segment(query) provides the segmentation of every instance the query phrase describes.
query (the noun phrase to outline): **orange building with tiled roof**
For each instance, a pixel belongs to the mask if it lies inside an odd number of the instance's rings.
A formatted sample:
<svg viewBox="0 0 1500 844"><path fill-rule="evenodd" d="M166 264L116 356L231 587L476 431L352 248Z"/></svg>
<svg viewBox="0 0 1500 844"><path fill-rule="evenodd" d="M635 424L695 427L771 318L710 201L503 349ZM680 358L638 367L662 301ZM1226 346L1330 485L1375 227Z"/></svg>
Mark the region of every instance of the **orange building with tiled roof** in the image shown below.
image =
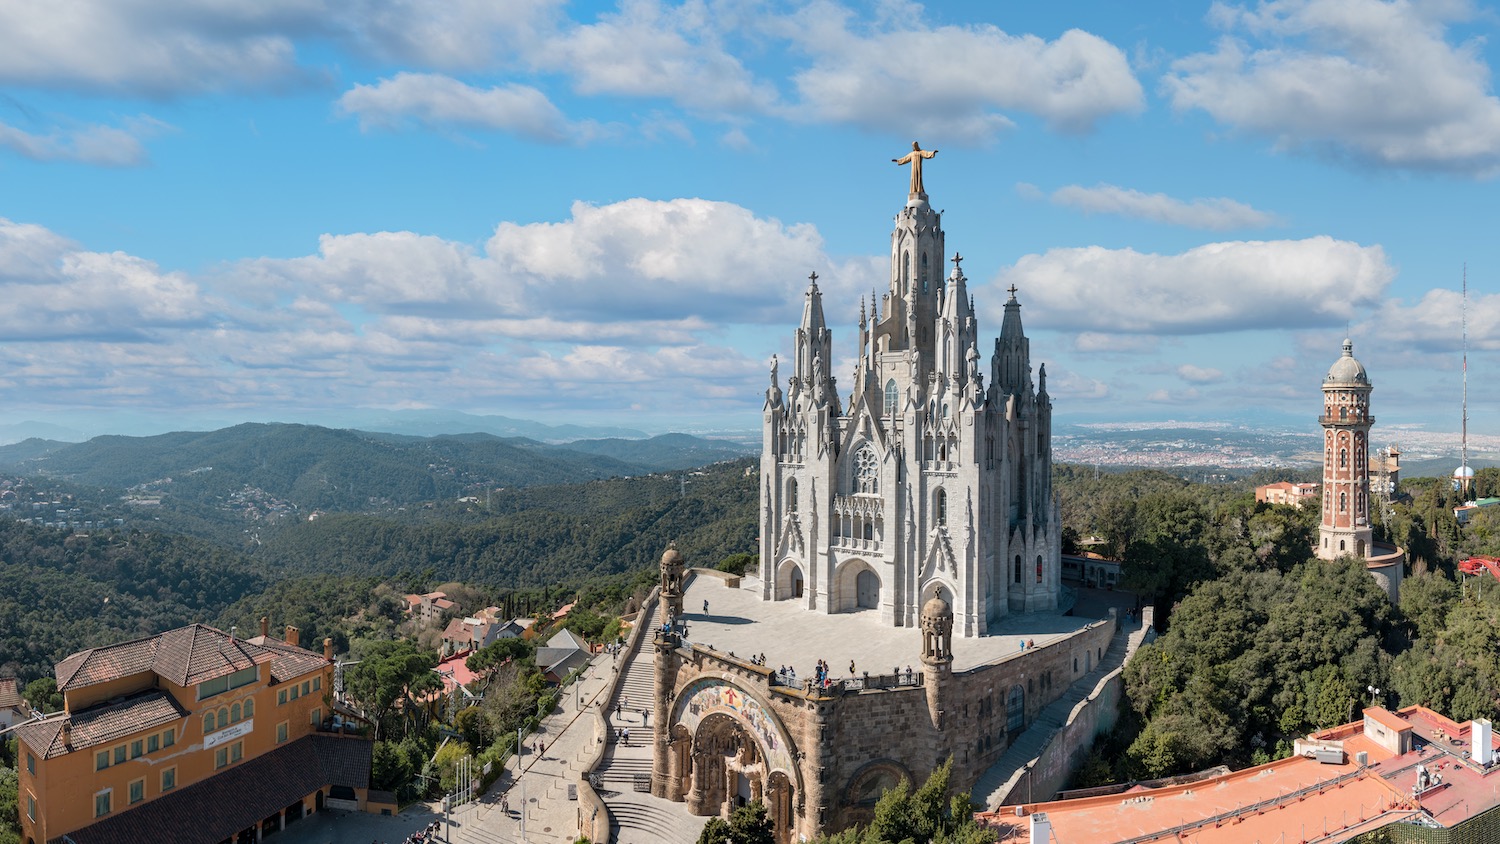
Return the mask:
<svg viewBox="0 0 1500 844"><path fill-rule="evenodd" d="M999 833L999 844L1103 844L1108 841L1140 844L1213 844L1343 842L1392 825L1451 830L1451 841L1500 841L1500 768L1496 739L1488 720L1458 723L1417 705L1394 713L1380 707L1367 708L1361 721L1319 732L1297 742L1295 755L1259 766L1154 788L1120 786L1091 789L1078 798L1006 807L976 816ZM1395 840L1430 840L1421 836L1398 835Z"/></svg>
<svg viewBox="0 0 1500 844"><path fill-rule="evenodd" d="M285 641L270 638L263 618L261 635L247 640L198 623L142 639L80 651L57 663L54 674L65 705L61 713L17 727L19 769L18 799L23 841L30 844L148 841L158 844L191 844L258 840L257 830L275 830L332 800L361 809L367 795L372 744L361 739L332 735L320 730L331 711L331 642L321 655L297 645L298 629L288 626Z"/></svg>

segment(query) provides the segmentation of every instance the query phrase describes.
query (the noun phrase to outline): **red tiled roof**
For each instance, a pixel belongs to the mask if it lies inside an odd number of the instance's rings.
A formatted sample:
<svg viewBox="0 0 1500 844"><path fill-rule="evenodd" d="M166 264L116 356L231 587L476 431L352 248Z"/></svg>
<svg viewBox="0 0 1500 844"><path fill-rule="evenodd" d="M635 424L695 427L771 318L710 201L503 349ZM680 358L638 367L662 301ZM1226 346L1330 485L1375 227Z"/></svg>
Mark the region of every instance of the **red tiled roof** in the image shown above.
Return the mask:
<svg viewBox="0 0 1500 844"><path fill-rule="evenodd" d="M273 653L204 624L193 624L149 637L82 651L71 655L57 664L56 673L59 691L68 691L148 671L153 672L178 685L194 685L272 660Z"/></svg>
<svg viewBox="0 0 1500 844"><path fill-rule="evenodd" d="M23 704L18 685L17 677L0 677L0 709L9 708L18 708Z"/></svg>
<svg viewBox="0 0 1500 844"><path fill-rule="evenodd" d="M111 742L124 737L170 724L186 717L188 713L166 691L149 690L118 701L95 707L67 716L59 716L23 725L15 730L15 734L41 758L48 759L71 752ZM66 743L63 734L64 725L71 727Z"/></svg>
<svg viewBox="0 0 1500 844"><path fill-rule="evenodd" d="M46 759L68 752L61 739L62 728L67 719L61 713L45 720L29 722L16 727L11 734L18 739L40 757Z"/></svg>
<svg viewBox="0 0 1500 844"><path fill-rule="evenodd" d="M71 716L71 746L75 750L109 742L129 735L169 724L186 717L188 713L166 691L152 690L131 696L120 702L90 708Z"/></svg>
<svg viewBox="0 0 1500 844"><path fill-rule="evenodd" d="M269 637L256 637L247 641L256 646L267 649L273 653L271 668L272 681L276 683L284 682L324 668L330 664L321 654Z"/></svg>
<svg viewBox="0 0 1500 844"><path fill-rule="evenodd" d="M313 734L237 765L207 779L132 808L121 811L101 821L67 834L75 844L117 844L121 842L150 842L154 844L214 844L256 824L316 790L333 784L361 789L368 786L373 743L366 740Z"/></svg>

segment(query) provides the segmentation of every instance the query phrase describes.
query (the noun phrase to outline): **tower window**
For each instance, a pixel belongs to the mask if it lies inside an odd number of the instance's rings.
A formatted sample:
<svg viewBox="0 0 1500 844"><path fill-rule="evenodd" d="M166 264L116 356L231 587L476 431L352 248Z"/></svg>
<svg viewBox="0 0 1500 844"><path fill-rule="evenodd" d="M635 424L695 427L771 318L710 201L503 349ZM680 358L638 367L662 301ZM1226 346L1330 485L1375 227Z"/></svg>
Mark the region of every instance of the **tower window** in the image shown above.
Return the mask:
<svg viewBox="0 0 1500 844"><path fill-rule="evenodd" d="M1036 583L1043 583L1043 557L1038 554L1036 564Z"/></svg>
<svg viewBox="0 0 1500 844"><path fill-rule="evenodd" d="M797 512L798 506L797 498L798 490L797 480L793 478L788 480L787 487L787 512L792 513Z"/></svg>
<svg viewBox="0 0 1500 844"><path fill-rule="evenodd" d="M898 397L898 392L896 382L892 379L887 381L884 390L884 411L887 416L893 416L897 413Z"/></svg>
<svg viewBox="0 0 1500 844"><path fill-rule="evenodd" d="M1347 509L1347 494L1342 491L1339 495L1339 511L1344 513Z"/></svg>
<svg viewBox="0 0 1500 844"><path fill-rule="evenodd" d="M1022 559L1020 555L1016 555L1014 559L1014 566L1013 579L1015 583L1020 584L1022 577Z"/></svg>
<svg viewBox="0 0 1500 844"><path fill-rule="evenodd" d="M944 490L940 488L936 492L934 498L935 522L938 526L946 526L947 522L947 507L946 494Z"/></svg>

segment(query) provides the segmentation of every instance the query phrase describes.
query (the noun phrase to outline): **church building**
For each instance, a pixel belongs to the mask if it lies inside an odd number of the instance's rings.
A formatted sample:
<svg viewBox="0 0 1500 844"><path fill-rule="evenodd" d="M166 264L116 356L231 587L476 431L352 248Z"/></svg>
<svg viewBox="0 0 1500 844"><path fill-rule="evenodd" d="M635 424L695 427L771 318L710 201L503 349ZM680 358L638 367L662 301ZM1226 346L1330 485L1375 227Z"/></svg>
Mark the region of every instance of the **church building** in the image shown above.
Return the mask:
<svg viewBox="0 0 1500 844"><path fill-rule="evenodd" d="M766 601L797 601L813 612L836 613L873 608L889 626L916 627L923 602L936 594L953 608L957 636L984 636L992 622L1011 613L1057 610L1060 592L1060 520L1052 494L1051 405L1043 366L1035 380L1014 286L987 367L981 365L979 323L957 253L946 279L940 275L946 249L940 213L932 209L922 181L921 163L937 153L914 146L898 163L911 165L911 190L891 233L889 291L877 302L861 303L852 391L843 405L832 369L834 347L815 273L807 289L785 389L774 359L763 409L759 582Z"/></svg>

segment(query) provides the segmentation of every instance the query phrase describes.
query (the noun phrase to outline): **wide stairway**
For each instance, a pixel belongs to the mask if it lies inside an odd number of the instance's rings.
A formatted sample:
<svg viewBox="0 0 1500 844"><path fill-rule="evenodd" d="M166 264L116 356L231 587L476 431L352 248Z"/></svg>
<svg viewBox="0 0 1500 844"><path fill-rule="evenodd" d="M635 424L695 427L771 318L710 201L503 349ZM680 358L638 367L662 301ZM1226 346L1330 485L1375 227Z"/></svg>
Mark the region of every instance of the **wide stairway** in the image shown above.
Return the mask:
<svg viewBox="0 0 1500 844"><path fill-rule="evenodd" d="M976 782L972 790L972 800L987 810L998 809L1025 774L1027 766L1037 759L1057 732L1062 729L1075 706L1088 697L1107 674L1121 667L1145 635L1138 619L1133 625L1122 623L1099 663L1093 670L1072 684L1060 698L1044 708L1000 758ZM1034 795L1038 800L1049 799L1050 795Z"/></svg>
<svg viewBox="0 0 1500 844"><path fill-rule="evenodd" d="M612 741L595 775L601 787L600 794L610 812L612 841L622 844L694 844L707 819L690 815L683 804L653 797L648 791L652 767L652 729L643 722L641 710L651 708L654 695L654 651L647 640L625 666L615 699L625 707L618 715L612 707L608 713ZM630 729L630 743L628 747L612 737L620 729ZM637 781L645 784L647 792L635 791Z"/></svg>

